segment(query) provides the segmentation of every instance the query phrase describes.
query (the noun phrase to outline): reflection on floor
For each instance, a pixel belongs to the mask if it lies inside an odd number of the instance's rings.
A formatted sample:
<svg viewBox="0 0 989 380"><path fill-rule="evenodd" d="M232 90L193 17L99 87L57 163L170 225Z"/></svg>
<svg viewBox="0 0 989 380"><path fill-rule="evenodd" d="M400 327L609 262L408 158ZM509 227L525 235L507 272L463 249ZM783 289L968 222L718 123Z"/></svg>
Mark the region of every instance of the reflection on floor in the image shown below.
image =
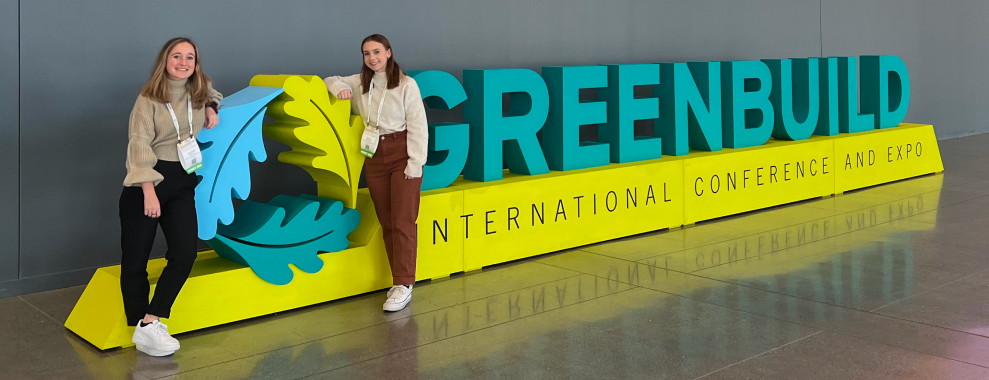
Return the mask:
<svg viewBox="0 0 989 380"><path fill-rule="evenodd" d="M382 314L380 292L179 336L184 348L171 358L150 358L130 348L99 352L60 326L83 289L78 287L0 300L0 365L5 378L183 379L406 378L924 378L989 378L989 257L983 241L989 226L989 172L986 135L941 141L945 173L713 221L681 229L651 233L552 254L417 285L412 307L394 314Z"/></svg>

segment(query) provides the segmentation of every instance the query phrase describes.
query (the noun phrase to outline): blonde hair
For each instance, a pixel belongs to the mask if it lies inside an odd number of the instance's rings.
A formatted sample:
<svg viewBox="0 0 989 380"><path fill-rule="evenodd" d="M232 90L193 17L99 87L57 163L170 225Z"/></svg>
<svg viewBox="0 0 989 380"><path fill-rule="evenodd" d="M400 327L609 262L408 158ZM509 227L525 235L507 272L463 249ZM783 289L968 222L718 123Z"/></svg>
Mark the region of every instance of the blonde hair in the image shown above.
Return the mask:
<svg viewBox="0 0 989 380"><path fill-rule="evenodd" d="M189 43L194 48L196 61L194 70L186 85L194 107L201 108L210 101L209 94L210 79L202 70L200 57L197 45L190 39L186 37L177 37L171 39L161 48L148 80L144 85L140 94L157 102L165 103L169 102L166 65L169 53L180 43Z"/></svg>

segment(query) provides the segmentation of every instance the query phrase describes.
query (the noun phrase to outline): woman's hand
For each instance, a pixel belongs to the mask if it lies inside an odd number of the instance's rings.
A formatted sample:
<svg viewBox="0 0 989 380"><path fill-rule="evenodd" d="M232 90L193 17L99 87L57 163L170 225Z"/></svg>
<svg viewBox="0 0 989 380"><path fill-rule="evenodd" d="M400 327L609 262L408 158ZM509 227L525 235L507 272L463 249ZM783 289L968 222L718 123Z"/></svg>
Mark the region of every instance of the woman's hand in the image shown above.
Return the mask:
<svg viewBox="0 0 989 380"><path fill-rule="evenodd" d="M219 121L218 115L216 111L211 107L205 107L206 111L206 120L205 129L211 129L217 125Z"/></svg>
<svg viewBox="0 0 989 380"><path fill-rule="evenodd" d="M144 206L144 211L145 215L151 218L159 218L161 215L161 209L158 198L155 194L149 197L145 195Z"/></svg>
<svg viewBox="0 0 989 380"><path fill-rule="evenodd" d="M337 97L339 99L351 99L352 97L352 91L349 89L345 89L338 92Z"/></svg>
<svg viewBox="0 0 989 380"><path fill-rule="evenodd" d="M149 182L143 182L141 186L144 196L144 215L150 218L159 218L161 215L161 208L158 197L157 197L153 183Z"/></svg>

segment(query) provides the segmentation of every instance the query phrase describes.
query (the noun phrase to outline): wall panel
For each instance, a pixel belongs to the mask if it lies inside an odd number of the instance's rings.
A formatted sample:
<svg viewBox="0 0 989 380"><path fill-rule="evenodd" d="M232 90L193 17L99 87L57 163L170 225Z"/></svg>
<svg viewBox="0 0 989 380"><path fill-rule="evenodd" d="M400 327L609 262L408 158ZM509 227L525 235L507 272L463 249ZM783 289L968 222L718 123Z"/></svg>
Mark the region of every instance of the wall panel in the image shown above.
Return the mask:
<svg viewBox="0 0 989 380"><path fill-rule="evenodd" d="M448 0L380 1L372 9L360 2L228 0L206 2L181 0L164 3L111 0L92 3L0 0L0 58L20 69L0 71L0 114L11 115L0 121L0 178L20 178L0 183L0 290L13 280L33 284L20 289L42 289L81 284L94 268L119 263L117 201L124 172L127 119L140 85L145 81L159 46L170 37L186 34L200 43L204 68L220 91L229 94L244 87L254 73L351 74L360 68L359 40L374 32L388 34L395 46L395 56L406 70L440 69L460 77L463 69L511 67L538 69L543 66L682 61L698 61L896 53L906 60L913 78L913 102L907 121L934 124L941 139L986 131L988 78L978 65L989 52L982 48L985 27L980 16L989 13L989 4L974 0L958 0L929 5L918 0L882 0L862 3L849 0L659 1L620 0L605 2L585 0L470 2ZM300 169L273 161L283 147L269 140L269 162L255 167L253 199L266 201L275 194L312 192L315 186ZM163 244L157 244L153 255L163 254Z"/></svg>
<svg viewBox="0 0 989 380"><path fill-rule="evenodd" d="M19 225L18 221L19 199L19 144L19 103L18 88L19 84L18 43L18 0L0 0L0 62L3 62L4 69L0 71L0 298L6 293L7 286L2 283L6 280L18 278L18 237Z"/></svg>

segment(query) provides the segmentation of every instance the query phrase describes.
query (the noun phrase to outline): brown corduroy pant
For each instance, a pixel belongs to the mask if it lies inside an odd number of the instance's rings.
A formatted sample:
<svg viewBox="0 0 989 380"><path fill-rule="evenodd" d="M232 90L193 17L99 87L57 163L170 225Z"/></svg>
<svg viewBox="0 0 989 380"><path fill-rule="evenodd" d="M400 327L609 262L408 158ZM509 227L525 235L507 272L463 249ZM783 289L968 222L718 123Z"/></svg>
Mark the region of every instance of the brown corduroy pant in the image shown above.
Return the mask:
<svg viewBox="0 0 989 380"><path fill-rule="evenodd" d="M416 222L418 215L422 178L405 179L405 171L408 161L406 131L381 136L374 156L365 161L365 171L368 188L375 207L376 214L383 230L383 238L393 278L393 285L412 285L415 281L417 250L417 239Z"/></svg>

